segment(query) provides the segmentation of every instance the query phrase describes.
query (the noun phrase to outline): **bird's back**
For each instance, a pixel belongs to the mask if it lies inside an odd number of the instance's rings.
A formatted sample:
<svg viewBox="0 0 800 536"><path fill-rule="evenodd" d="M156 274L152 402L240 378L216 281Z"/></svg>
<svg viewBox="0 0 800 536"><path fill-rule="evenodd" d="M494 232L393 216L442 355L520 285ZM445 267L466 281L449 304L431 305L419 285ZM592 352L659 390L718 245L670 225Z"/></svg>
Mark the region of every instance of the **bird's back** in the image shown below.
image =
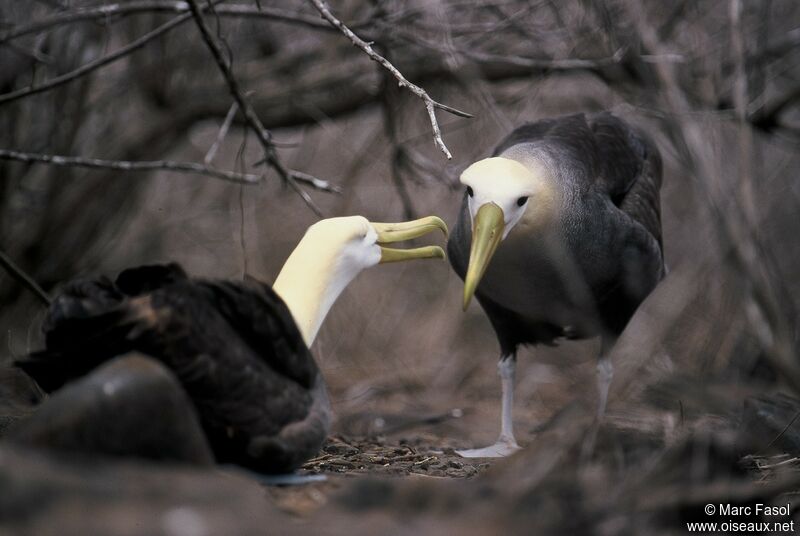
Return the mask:
<svg viewBox="0 0 800 536"><path fill-rule="evenodd" d="M81 376L107 359L135 350L157 358L174 372L193 401L217 456L222 460L237 462L262 470L293 465L298 452L282 438L287 428L308 418L324 389L318 369L287 307L269 286L254 280L239 282L190 279L177 265L141 267L123 272L114 283L105 278L77 281L67 285L50 310L45 323L46 349L19 363L46 390L52 390L73 378ZM313 437L304 437L299 440L313 450L324 440L327 423L322 421Z"/></svg>
<svg viewBox="0 0 800 536"><path fill-rule="evenodd" d="M610 113L606 112L588 116L587 121L593 133L597 149L599 166L597 178L599 188L617 207L642 226L655 238L662 250L663 248L660 209L660 190L662 183L662 162L660 154L654 143L645 135Z"/></svg>
<svg viewBox="0 0 800 536"><path fill-rule="evenodd" d="M608 200L649 232L661 247L662 241L660 214L660 191L662 180L662 162L657 147L647 136L609 112L600 112L592 114L576 114L525 124L516 129L500 142L493 152L493 156L500 156L524 145L528 151L540 151L552 157L558 164L562 172L557 178L572 189L584 191L588 189Z"/></svg>

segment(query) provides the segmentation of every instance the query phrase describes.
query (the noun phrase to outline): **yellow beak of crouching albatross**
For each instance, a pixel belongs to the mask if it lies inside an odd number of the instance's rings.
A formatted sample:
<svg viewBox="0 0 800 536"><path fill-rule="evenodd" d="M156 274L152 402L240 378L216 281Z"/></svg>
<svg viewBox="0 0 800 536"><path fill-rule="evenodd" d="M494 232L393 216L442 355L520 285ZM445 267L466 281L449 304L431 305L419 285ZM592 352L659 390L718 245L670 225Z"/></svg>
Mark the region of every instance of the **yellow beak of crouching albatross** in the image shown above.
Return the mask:
<svg viewBox="0 0 800 536"><path fill-rule="evenodd" d="M438 230L442 231L447 238L448 232L447 227L443 220L435 216L431 216L407 222L391 223L371 223L378 235L377 242L381 250L381 258L380 263L396 262L417 259L436 258L445 259L445 253L440 246L429 246L407 249L400 249L385 247L383 245L417 238Z"/></svg>
<svg viewBox="0 0 800 536"><path fill-rule="evenodd" d="M486 203L480 207L474 218L471 247L468 268L465 280L463 299L463 309L466 310L484 273L502 238L505 225L503 211L496 203Z"/></svg>

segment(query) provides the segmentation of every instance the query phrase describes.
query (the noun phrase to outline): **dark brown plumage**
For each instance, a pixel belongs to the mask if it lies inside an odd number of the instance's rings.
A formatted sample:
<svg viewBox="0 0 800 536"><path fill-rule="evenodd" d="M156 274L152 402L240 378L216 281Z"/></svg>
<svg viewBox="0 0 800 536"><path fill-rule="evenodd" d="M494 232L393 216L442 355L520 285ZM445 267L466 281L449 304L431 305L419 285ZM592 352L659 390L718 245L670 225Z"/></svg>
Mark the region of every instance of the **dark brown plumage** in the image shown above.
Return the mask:
<svg viewBox="0 0 800 536"><path fill-rule="evenodd" d="M205 433L219 462L233 462L261 472L288 472L316 453L326 437L330 422L329 405L320 373L286 305L269 286L252 279L242 282L190 279L177 264L148 266L126 270L113 282L105 278L74 281L66 286L50 308L44 326L47 349L18 364L49 392L115 356L136 350L157 359L174 372L196 407Z"/></svg>

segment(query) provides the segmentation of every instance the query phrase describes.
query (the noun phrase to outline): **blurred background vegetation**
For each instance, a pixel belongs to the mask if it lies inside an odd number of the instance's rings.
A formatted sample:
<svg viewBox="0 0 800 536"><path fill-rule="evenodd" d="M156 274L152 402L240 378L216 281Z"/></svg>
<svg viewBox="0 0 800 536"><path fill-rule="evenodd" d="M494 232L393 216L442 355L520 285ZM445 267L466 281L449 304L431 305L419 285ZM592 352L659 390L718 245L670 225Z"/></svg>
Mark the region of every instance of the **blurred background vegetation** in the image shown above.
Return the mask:
<svg viewBox="0 0 800 536"><path fill-rule="evenodd" d="M451 160L435 145L426 105L321 16L313 2L222 1L206 9L204 18L247 102L268 131L281 166L319 178L317 189L304 174L293 188L273 166L257 165L266 152L243 115L234 108L230 86L184 1L1 0L0 19L0 247L49 292L76 275L115 272L130 265L176 260L195 276L273 280L290 251L319 215L298 194L299 187L325 217L360 214L376 222L437 213L452 225L463 193L456 182L461 169L487 155L504 134L524 122L566 113L608 109L650 133L665 158L662 217L669 276L641 308L612 356L617 368L609 406L620 427L653 430L666 437L689 413L710 414L708 399L693 405L692 388L722 381L728 395L740 388L799 391L800 367L797 361L800 249L797 234L800 209L800 4L791 0L730 0L655 2L628 0L435 0L331 1L331 12L436 101L474 115L471 119L435 110ZM500 398L494 367L498 351L489 323L476 304L465 314L460 309L461 282L444 262L377 267L361 275L333 308L313 349L330 387L340 433L377 434L395 418L443 414L460 407L465 416L418 432L438 444L467 445L494 440ZM520 358L516 418L523 443L536 442L536 428L577 396L593 399L595 341L524 350ZM4 361L39 348L42 306L5 273L0 273L0 321ZM198 173L120 171L119 161L191 162L256 178L255 184L239 184ZM110 160L96 168L33 162L53 155ZM642 393L657 380L660 387L645 396L657 407L643 417ZM119 51L119 58L86 72L81 69ZM147 35L141 47L124 50Z"/></svg>

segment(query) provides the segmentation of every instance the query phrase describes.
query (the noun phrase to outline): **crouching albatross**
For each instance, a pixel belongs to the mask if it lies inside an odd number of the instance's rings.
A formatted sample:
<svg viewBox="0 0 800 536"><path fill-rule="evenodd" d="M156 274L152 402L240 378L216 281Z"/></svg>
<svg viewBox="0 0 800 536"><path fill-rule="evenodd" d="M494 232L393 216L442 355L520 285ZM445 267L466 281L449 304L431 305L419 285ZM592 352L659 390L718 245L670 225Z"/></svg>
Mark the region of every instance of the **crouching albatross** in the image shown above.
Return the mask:
<svg viewBox="0 0 800 536"><path fill-rule="evenodd" d="M330 409L324 382L309 350L333 302L360 271L376 264L424 258L444 258L444 251L438 245L396 250L386 245L418 237L439 229L448 234L444 222L435 216L404 223L373 223L360 216L326 219L311 226L282 268L273 287L252 279L241 281L191 279L177 264L145 266L124 270L113 282L106 278L78 280L69 283L51 305L45 323L46 349L17 364L49 392L116 356L135 350L154 358L170 368L192 400L217 461L235 463L263 473L287 473L318 452L330 428Z"/></svg>
<svg viewBox="0 0 800 536"><path fill-rule="evenodd" d="M495 446L461 451L462 456L480 457L506 456L519 448L512 427L513 392L517 350L520 345L553 344L560 338L577 339L601 336L601 348L598 361L598 422L604 413L613 369L607 354L641 302L664 276L660 214L661 158L655 146L647 138L610 113L578 114L524 124L501 141L490 157L473 163L459 177L465 189L459 217L448 243L448 255L453 268L464 281L463 306L466 310L474 294L496 331L501 351L498 367L502 387L501 434Z"/></svg>

